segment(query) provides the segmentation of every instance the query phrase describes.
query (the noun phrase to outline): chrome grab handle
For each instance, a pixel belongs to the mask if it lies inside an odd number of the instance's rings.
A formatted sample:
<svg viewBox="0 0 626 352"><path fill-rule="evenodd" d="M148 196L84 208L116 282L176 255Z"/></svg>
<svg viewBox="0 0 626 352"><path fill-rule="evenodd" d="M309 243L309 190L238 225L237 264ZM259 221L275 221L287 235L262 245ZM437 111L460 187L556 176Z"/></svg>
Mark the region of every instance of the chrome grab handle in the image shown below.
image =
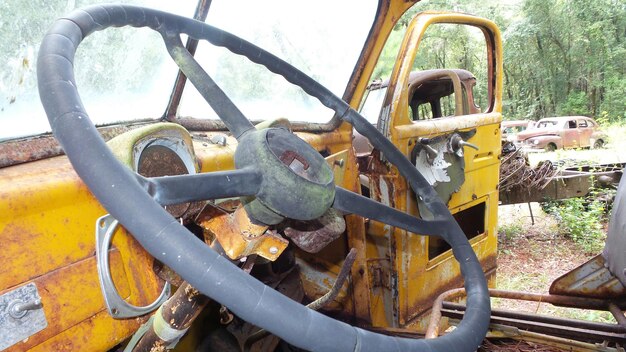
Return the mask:
<svg viewBox="0 0 626 352"><path fill-rule="evenodd" d="M168 299L171 290L170 283L166 281L160 296L152 303L146 306L140 307L131 304L125 301L119 294L113 282L109 265L109 251L112 237L118 225L118 221L109 214L105 214L96 221L96 247L97 267L100 284L108 312L114 319L130 318L144 315L156 309L160 306Z"/></svg>

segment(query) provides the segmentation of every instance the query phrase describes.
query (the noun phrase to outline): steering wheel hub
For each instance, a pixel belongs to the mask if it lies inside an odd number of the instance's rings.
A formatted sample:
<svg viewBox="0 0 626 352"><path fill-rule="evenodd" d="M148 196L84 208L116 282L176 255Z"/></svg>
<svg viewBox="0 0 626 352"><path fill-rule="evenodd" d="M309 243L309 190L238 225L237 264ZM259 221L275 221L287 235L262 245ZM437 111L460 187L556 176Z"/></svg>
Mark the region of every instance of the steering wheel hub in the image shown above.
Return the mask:
<svg viewBox="0 0 626 352"><path fill-rule="evenodd" d="M282 221L284 217L300 220L311 220L322 216L332 205L335 195L334 178L331 168L317 151L297 136L282 128L271 128L262 130L250 130L240 140L235 156L235 164L238 169L253 168L262 174L262 183L257 194L253 196L242 197L242 201L249 216L266 224L275 224Z"/></svg>

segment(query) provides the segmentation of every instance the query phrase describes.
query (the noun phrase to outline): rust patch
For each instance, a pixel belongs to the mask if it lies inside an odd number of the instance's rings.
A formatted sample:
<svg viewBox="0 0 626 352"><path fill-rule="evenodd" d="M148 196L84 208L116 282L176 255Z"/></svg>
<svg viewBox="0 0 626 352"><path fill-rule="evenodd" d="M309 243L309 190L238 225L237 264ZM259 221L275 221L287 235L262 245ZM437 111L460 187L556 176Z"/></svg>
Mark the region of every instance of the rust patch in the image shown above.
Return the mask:
<svg viewBox="0 0 626 352"><path fill-rule="evenodd" d="M145 148L140 155L138 163L137 172L141 175L147 177L156 177L177 175L188 174L186 166L181 158L169 148L161 145L153 145ZM164 208L175 218L181 217L189 208L189 203L183 203L181 204L169 205Z"/></svg>
<svg viewBox="0 0 626 352"><path fill-rule="evenodd" d="M0 168L48 158L63 155L63 150L53 136L49 134L38 136L30 137L7 141L0 144ZM103 127L98 129L104 140L107 141L118 135L140 126L138 125L126 125L122 126Z"/></svg>
<svg viewBox="0 0 626 352"><path fill-rule="evenodd" d="M101 294L99 282L96 274L96 257L92 257L59 269L37 278L33 281L38 287L46 318L48 322L48 327L30 338L9 348L7 351L17 351L29 349L64 332L64 331L88 320L97 313L104 310L104 301ZM129 292L129 287L126 280L113 272L115 281L119 283L118 289L121 295L127 296ZM112 267L122 266L122 260L119 251L113 249L110 253L110 263ZM64 340L59 342L61 350L67 345L72 346L70 341Z"/></svg>
<svg viewBox="0 0 626 352"><path fill-rule="evenodd" d="M185 286L185 292L188 301L192 301L196 296L200 295L200 292L196 289L190 285L186 285L188 286Z"/></svg>
<svg viewBox="0 0 626 352"><path fill-rule="evenodd" d="M53 241L56 234L42 233L36 228L32 228L13 223L8 223L0 233L0 239L2 242L2 250L0 253L0 261L3 266L3 272L0 276L0 289L14 286L38 276L49 272L87 257L91 254L85 245L82 246L87 250L77 251L72 251L78 247L79 242L69 245L64 248L66 255L56 252L51 249L45 250L28 249L35 243Z"/></svg>
<svg viewBox="0 0 626 352"><path fill-rule="evenodd" d="M403 325L410 325L414 320L419 319L421 315L428 311L438 296L443 292L463 286L463 279L459 270L457 275L446 282L437 283L439 288L430 295L422 297L417 301L410 304L407 310L406 319L406 323ZM496 255L492 254L483 259L479 260L483 269L488 271L486 273L488 280L490 275L495 275L496 261Z"/></svg>
<svg viewBox="0 0 626 352"><path fill-rule="evenodd" d="M284 239L279 235L272 231L268 230L267 226L254 223L247 215L243 207L240 206L232 215L220 207L207 205L198 217L197 222L205 231L205 241L211 240L213 237L217 239L228 257L232 259L239 259L249 255L256 254L272 261L276 260L288 245L288 241Z"/></svg>
<svg viewBox="0 0 626 352"><path fill-rule="evenodd" d="M340 236L346 229L345 219L335 210L331 208L323 215L317 219L309 221L297 221L293 220L289 221L284 230L285 235L291 239L298 247L307 252L314 253L318 252Z"/></svg>
<svg viewBox="0 0 626 352"><path fill-rule="evenodd" d="M180 288L167 300L156 314L161 314L163 321L167 322L170 328L177 330L183 330L188 328L194 321L209 301L209 298L200 294L194 294L198 291L185 281ZM156 350L160 351L163 346L169 345L172 341L164 341L155 333L153 325L151 326L132 351L151 351ZM190 294L194 295L190 300Z"/></svg>

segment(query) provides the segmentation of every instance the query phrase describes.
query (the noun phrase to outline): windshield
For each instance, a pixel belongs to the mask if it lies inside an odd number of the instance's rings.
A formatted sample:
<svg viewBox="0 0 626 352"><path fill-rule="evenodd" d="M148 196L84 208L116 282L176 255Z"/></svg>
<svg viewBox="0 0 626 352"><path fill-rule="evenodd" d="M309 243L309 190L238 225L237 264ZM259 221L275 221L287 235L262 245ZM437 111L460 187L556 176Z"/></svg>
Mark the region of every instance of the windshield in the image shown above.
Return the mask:
<svg viewBox="0 0 626 352"><path fill-rule="evenodd" d="M376 124L378 120L381 110L383 101L387 91L387 87L383 87L378 89L369 90L362 106L359 112L363 116L372 124Z"/></svg>
<svg viewBox="0 0 626 352"><path fill-rule="evenodd" d="M320 82L338 96L342 96L371 26L377 7L375 0L295 2L286 0L232 2L227 0L213 0L206 23L234 33L282 58ZM75 61L76 82L87 112L96 125L160 118L165 111L178 69L169 56L159 35L153 30L124 27L93 33L79 46ZM99 0L55 0L51 1L0 2L1 62L7 63L0 68L0 140L9 139L49 132L50 128L38 97L35 68L38 49L47 28L58 18L74 9L103 1ZM331 111L282 78L247 60L201 41L196 56L215 80L249 118L254 120L287 117L293 120L312 122L327 122L333 115ZM190 83L186 85L178 116L217 119L216 115ZM124 2L191 17L196 6L196 1L136 0Z"/></svg>
<svg viewBox="0 0 626 352"><path fill-rule="evenodd" d="M298 1L284 0L235 2L227 0L213 0L206 22L243 38L281 58L321 83L340 98L343 94L373 22L377 6L377 0L344 0ZM333 112L302 91L266 69L228 51L201 41L195 56L217 83L250 120L261 120L283 117L295 121L315 122L324 123L332 118ZM217 115L208 105L193 86L187 83L178 112L178 116L208 119L218 119Z"/></svg>
<svg viewBox="0 0 626 352"><path fill-rule="evenodd" d="M92 120L98 125L122 121L158 118L163 115L174 81L177 69L165 50L158 33L148 29L127 28L95 32L85 39L76 52L75 67L76 82L85 107ZM0 68L0 140L49 132L50 128L38 95L35 68L39 46L45 33L55 20L74 9L104 1L92 0L83 1L69 0L48 1L0 1L0 62L4 63ZM174 2L167 0L136 0L124 2L151 7L185 16L192 16L196 5L193 1Z"/></svg>

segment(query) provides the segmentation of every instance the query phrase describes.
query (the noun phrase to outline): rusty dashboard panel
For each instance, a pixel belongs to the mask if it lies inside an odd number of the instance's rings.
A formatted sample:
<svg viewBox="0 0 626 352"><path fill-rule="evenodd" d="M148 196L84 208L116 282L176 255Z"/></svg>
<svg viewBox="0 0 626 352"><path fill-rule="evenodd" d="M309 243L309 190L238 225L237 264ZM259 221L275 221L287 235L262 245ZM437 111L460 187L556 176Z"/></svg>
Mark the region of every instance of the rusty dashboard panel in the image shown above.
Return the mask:
<svg viewBox="0 0 626 352"><path fill-rule="evenodd" d="M106 312L97 277L94 228L96 219L104 214L104 210L78 178L65 157L56 157L2 169L0 197L0 240L4 244L0 256L3 267L0 277L0 294L30 283L35 283L40 289L41 299L46 318L49 323L48 328L32 337L9 348L10 351L35 347L46 341L48 348L61 349L65 346L81 346L73 337L62 332L74 329L84 329L86 338L93 335L89 328L96 316L101 324L118 326L107 339L95 338L93 348L110 348L110 341L123 338L133 333L142 320L132 320L116 323ZM111 269L115 283L125 299L135 304L147 304L157 296L162 284L156 275L145 275L145 268L151 268L153 264L152 258L128 235L121 234L114 237L110 257Z"/></svg>

